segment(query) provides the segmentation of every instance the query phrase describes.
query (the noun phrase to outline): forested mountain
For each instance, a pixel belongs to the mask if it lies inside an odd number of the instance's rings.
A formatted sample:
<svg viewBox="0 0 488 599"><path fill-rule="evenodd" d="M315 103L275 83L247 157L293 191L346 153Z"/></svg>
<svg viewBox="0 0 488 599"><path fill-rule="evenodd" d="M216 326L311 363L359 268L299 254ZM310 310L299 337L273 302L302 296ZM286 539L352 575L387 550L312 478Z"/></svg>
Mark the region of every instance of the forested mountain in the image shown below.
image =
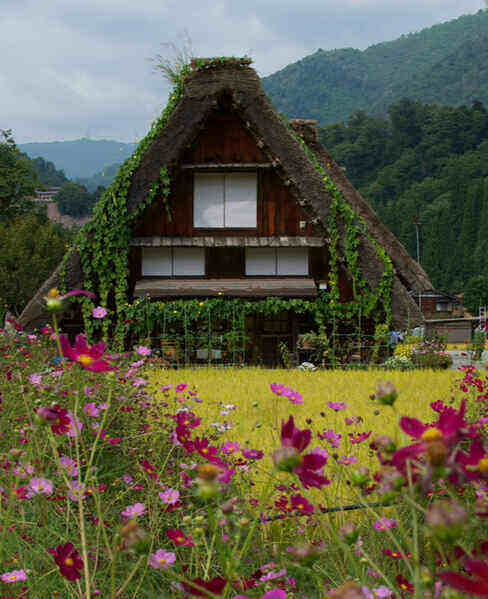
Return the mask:
<svg viewBox="0 0 488 599"><path fill-rule="evenodd" d="M63 170L57 170L53 162L47 161L40 157L31 159L25 154L24 154L29 161L31 168L37 175L37 179L36 183L38 187L55 187L60 186L69 181Z"/></svg>
<svg viewBox="0 0 488 599"><path fill-rule="evenodd" d="M445 105L471 104L476 98L488 106L488 10L475 13L415 33L401 36L398 40L374 45L363 51L350 48L327 51L320 49L315 53L263 79L263 86L275 106L288 117L315 118L322 124L346 120L354 110L367 110L370 114L385 115L389 105L405 97L426 102L438 102Z"/></svg>
<svg viewBox="0 0 488 599"><path fill-rule="evenodd" d="M435 286L446 291L462 291L473 276L488 274L488 110L479 102L457 108L426 104L405 99L389 108L389 118L373 117L359 111L353 114L346 123L332 124L320 129L321 140L339 163L345 167L347 176L371 203L378 214L404 244L412 256L416 258L416 230L414 222L420 222L420 261L429 274Z"/></svg>
<svg viewBox="0 0 488 599"><path fill-rule="evenodd" d="M90 177L80 177L76 179L77 183L84 185L89 192L94 192L99 186L107 187L111 184L118 172L121 165L121 163L115 163L104 167L101 171L94 174Z"/></svg>
<svg viewBox="0 0 488 599"><path fill-rule="evenodd" d="M79 140L69 141L41 142L25 143L18 146L20 150L32 158L41 157L54 163L57 169L62 169L68 178L90 177L106 165L121 163L130 156L137 145L136 143L126 143L108 140L93 140L84 138Z"/></svg>

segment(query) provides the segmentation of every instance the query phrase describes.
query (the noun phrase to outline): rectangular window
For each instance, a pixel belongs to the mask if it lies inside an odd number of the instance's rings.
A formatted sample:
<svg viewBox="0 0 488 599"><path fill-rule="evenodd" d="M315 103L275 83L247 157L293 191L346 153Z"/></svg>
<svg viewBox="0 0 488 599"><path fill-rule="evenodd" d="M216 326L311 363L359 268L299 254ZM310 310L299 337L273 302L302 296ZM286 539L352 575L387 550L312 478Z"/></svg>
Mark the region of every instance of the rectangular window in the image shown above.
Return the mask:
<svg viewBox="0 0 488 599"><path fill-rule="evenodd" d="M257 173L229 173L225 174L201 173L196 173L194 177L194 226L198 228L257 228Z"/></svg>
<svg viewBox="0 0 488 599"><path fill-rule="evenodd" d="M246 248L246 275L251 276L277 276L294 275L299 276L308 275L309 271L308 264L308 248Z"/></svg>
<svg viewBox="0 0 488 599"><path fill-rule="evenodd" d="M205 273L205 257L203 248L167 248L143 248L142 259L142 276L203 276Z"/></svg>

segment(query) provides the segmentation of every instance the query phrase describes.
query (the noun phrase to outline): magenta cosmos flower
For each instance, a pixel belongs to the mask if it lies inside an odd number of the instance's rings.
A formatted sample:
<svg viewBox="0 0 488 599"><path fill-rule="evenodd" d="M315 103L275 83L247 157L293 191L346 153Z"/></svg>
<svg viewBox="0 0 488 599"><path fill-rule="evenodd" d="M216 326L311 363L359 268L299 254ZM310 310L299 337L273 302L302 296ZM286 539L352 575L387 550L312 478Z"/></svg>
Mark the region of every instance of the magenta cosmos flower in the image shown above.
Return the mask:
<svg viewBox="0 0 488 599"><path fill-rule="evenodd" d="M83 563L78 552L74 547L72 543L68 542L66 544L57 546L56 548L47 548L47 551L53 555L55 563L59 566L60 572L67 580L73 581L81 578L81 570L83 567Z"/></svg>
<svg viewBox="0 0 488 599"><path fill-rule="evenodd" d="M403 471L407 460L413 460L425 452L431 443L440 442L444 447L447 454L452 450L461 439L474 436L474 429L468 425L465 419L466 401L463 400L458 411L447 409L439 415L438 420L434 423L429 425L423 423L417 419L403 416L400 420L400 427L406 434L417 440L417 442L396 451L392 457L392 463L398 470Z"/></svg>
<svg viewBox="0 0 488 599"><path fill-rule="evenodd" d="M86 340L86 335L80 334L76 336L75 344L72 348L64 334L60 334L60 340L62 352L65 357L80 364L85 369L94 372L100 372L113 370L114 366L109 365L106 361L102 359L106 345L103 341L91 346L87 345Z"/></svg>
<svg viewBox="0 0 488 599"><path fill-rule="evenodd" d="M313 487L320 488L324 485L330 484L330 481L320 473L321 469L327 463L327 458L319 453L311 452L305 455L301 455L303 451L307 448L311 440L311 432L309 429L301 430L295 427L293 417L290 415L288 422L282 422L281 434L282 448L277 450L274 454L273 458L278 469L290 472L294 472L298 477L305 488Z"/></svg>
<svg viewBox="0 0 488 599"><path fill-rule="evenodd" d="M468 577L454 571L446 571L437 574L438 578L447 585L465 593L482 597L488 597L488 560L465 558L464 562L465 568L472 576Z"/></svg>
<svg viewBox="0 0 488 599"><path fill-rule="evenodd" d="M60 435L69 431L71 426L71 419L67 410L57 404L52 406L43 406L37 409L37 416L41 422L50 425L53 433L57 435Z"/></svg>

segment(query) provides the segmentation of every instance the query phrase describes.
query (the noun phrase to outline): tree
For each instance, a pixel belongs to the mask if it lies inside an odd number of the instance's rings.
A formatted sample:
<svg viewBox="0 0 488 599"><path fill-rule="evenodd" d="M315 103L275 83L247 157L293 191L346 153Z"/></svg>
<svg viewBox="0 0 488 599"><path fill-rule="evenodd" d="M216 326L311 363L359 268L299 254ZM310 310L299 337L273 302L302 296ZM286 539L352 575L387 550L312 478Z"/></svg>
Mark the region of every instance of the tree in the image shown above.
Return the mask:
<svg viewBox="0 0 488 599"><path fill-rule="evenodd" d="M66 250L67 244L72 233L62 227L34 214L24 214L13 219L7 224L0 224L0 316L7 310L18 315L43 282L47 279L59 263Z"/></svg>
<svg viewBox="0 0 488 599"><path fill-rule="evenodd" d="M55 197L61 214L77 217L84 216L90 213L94 202L93 195L89 194L85 186L73 182L69 182L62 185L60 190Z"/></svg>
<svg viewBox="0 0 488 599"><path fill-rule="evenodd" d="M484 274L485 275L477 275L471 278L467 283L465 289L463 301L464 305L475 315L477 314L480 306L488 306L488 275Z"/></svg>
<svg viewBox="0 0 488 599"><path fill-rule="evenodd" d="M36 174L32 169L29 161L18 149L13 138L11 130L0 130L0 222L5 222L26 211L32 210L33 206L33 202L27 197L34 194L36 182Z"/></svg>

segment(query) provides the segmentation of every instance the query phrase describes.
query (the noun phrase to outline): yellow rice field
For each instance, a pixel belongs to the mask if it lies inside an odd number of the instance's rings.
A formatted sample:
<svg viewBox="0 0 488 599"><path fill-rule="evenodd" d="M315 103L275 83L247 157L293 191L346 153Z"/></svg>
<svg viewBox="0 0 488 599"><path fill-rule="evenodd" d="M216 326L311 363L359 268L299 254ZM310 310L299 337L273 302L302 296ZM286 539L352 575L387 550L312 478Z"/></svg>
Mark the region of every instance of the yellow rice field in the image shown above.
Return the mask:
<svg viewBox="0 0 488 599"><path fill-rule="evenodd" d="M279 445L280 421L293 414L298 427L320 431L330 428L346 437L349 432L362 432L371 430L375 433L388 434L401 442L404 438L400 436L397 424L400 415L409 415L428 421L436 418L428 404L439 399L446 400L452 395L454 381L460 377L456 371L421 371L407 372L359 371L330 371L304 372L293 370L272 370L255 368L223 369L202 368L198 369L163 370L153 377L152 382L159 385L187 383L197 392L203 403L195 405L195 411L201 416L205 426L215 423L230 423L232 428L223 434L223 440L238 441L241 445L270 452ZM369 398L379 381L390 380L398 390L399 396L394 408L380 406ZM276 396L269 390L272 382L282 383L300 392L303 397L303 405L293 405L285 398ZM368 442L356 445L344 444L343 450L357 456L361 462L368 462ZM330 401L346 402L347 408L336 412L326 405ZM346 426L345 417L359 416L364 420L359 424ZM327 442L322 440L321 445L327 447ZM238 406L233 411L228 405Z"/></svg>

